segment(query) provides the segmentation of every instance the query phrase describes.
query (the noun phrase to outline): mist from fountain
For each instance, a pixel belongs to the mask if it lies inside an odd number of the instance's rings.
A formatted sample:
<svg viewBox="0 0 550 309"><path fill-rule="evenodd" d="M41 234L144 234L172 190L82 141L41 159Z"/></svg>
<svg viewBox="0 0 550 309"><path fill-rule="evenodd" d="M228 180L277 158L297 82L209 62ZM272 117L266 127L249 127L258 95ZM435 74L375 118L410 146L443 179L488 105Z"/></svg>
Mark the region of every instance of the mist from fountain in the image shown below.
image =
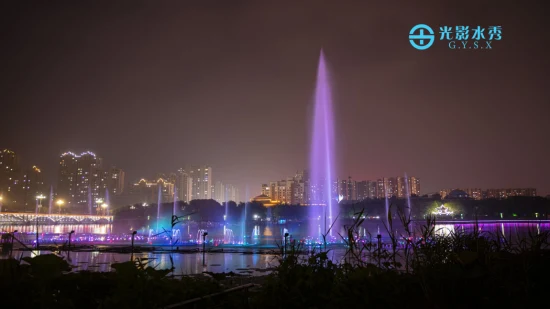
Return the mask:
<svg viewBox="0 0 550 309"><path fill-rule="evenodd" d="M246 237L246 232L247 214L248 202L246 201L244 202L243 213L241 223L242 240L242 244L245 245L247 244Z"/></svg>
<svg viewBox="0 0 550 309"><path fill-rule="evenodd" d="M260 235L261 235L260 231L260 227L259 225L255 225L251 234L251 239L253 244L257 244L259 243Z"/></svg>
<svg viewBox="0 0 550 309"><path fill-rule="evenodd" d="M321 49L318 65L314 104L314 108L310 155L310 183L311 191L310 195L311 199L310 203L316 205L324 205L324 211L319 207L310 207L309 220L322 217L324 221L324 231L327 232L327 228L332 223L334 212L333 207L332 180L335 174L334 157L334 128L331 92L328 72L323 51ZM317 233L315 224L310 224L310 235L316 235Z"/></svg>
<svg viewBox="0 0 550 309"><path fill-rule="evenodd" d="M203 242L203 238L204 240L203 234L207 232L207 230L205 229L198 229L196 238L196 242L199 244L202 244Z"/></svg>
<svg viewBox="0 0 550 309"><path fill-rule="evenodd" d="M54 197L53 192L53 184L50 189L49 202L49 212L50 216L52 214L53 204L54 200L53 202Z"/></svg>
<svg viewBox="0 0 550 309"><path fill-rule="evenodd" d="M224 222L227 222L228 218L228 190L226 187L225 189L224 195L225 205Z"/></svg>
<svg viewBox="0 0 550 309"><path fill-rule="evenodd" d="M245 199L243 213L241 221L241 230L242 240L242 244L245 245L247 244L246 239L246 230L247 216L248 198L249 192L248 185L246 185L245 192Z"/></svg>
<svg viewBox="0 0 550 309"><path fill-rule="evenodd" d="M410 192L409 181L407 174L408 173L405 173L405 177L406 195L407 201L408 215L408 219L412 220L411 221L409 224L409 229L410 231L414 230L412 219L413 219L412 212L411 196Z"/></svg>
<svg viewBox="0 0 550 309"><path fill-rule="evenodd" d="M89 215L92 215L93 213L93 207L92 202L93 204L92 198L92 194L90 184L88 184L88 203Z"/></svg>
<svg viewBox="0 0 550 309"><path fill-rule="evenodd" d="M174 193L173 206L172 213L172 217L177 216L178 201L179 197L178 196L178 192L177 188L175 188ZM173 221L173 218L172 219Z"/></svg>
<svg viewBox="0 0 550 309"><path fill-rule="evenodd" d="M386 186L387 181L384 178L383 183L384 181L384 186L385 204L385 211L386 225L389 229L389 222L390 218L389 208L390 208L389 204L387 188L387 184Z"/></svg>
<svg viewBox="0 0 550 309"><path fill-rule="evenodd" d="M181 236L181 232L180 229L173 229L172 232L172 239L178 240L177 239Z"/></svg>
<svg viewBox="0 0 550 309"><path fill-rule="evenodd" d="M224 235L224 244L232 244L235 242L235 238L234 235L233 230L228 228L225 226L224 227L223 233Z"/></svg>
<svg viewBox="0 0 550 309"><path fill-rule="evenodd" d="M157 208L157 212L156 229L156 233L159 233L160 213L160 211L162 199L162 188L160 184L158 184L158 191Z"/></svg>
<svg viewBox="0 0 550 309"><path fill-rule="evenodd" d="M405 181L406 193L408 212L408 216L412 218L412 207L410 197L412 196L410 195L409 180L406 172L404 177Z"/></svg>
<svg viewBox="0 0 550 309"><path fill-rule="evenodd" d="M106 211L106 215L109 216L109 212L110 212L109 210L111 206L110 199L109 189L107 187L105 190L105 201L104 201L107 206Z"/></svg>

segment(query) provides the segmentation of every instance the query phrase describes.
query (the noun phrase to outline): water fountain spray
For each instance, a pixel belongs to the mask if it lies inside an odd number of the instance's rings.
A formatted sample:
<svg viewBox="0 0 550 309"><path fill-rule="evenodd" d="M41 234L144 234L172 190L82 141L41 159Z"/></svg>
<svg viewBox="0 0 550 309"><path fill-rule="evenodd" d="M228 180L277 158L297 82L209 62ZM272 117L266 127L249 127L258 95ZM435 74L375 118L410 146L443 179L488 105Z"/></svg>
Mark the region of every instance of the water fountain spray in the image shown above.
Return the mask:
<svg viewBox="0 0 550 309"><path fill-rule="evenodd" d="M317 205L324 205L324 211L317 207L310 207L310 218L319 218L321 215L324 219L325 233L327 233L327 228L334 218L333 204L334 200L332 192L332 180L335 174L334 157L334 129L331 92L329 80L329 75L325 61L324 53L321 49L317 72L317 80L315 92L313 121L311 141L310 158L310 204ZM310 231L310 235L316 235L315 231L313 227Z"/></svg>

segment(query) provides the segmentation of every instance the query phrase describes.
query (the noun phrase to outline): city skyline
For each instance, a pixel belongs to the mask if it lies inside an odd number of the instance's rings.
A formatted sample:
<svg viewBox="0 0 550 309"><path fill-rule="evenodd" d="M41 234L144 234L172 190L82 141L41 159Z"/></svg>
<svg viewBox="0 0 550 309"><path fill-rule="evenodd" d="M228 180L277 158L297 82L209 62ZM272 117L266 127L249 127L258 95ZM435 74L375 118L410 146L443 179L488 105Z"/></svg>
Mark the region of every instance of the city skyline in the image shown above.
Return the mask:
<svg viewBox="0 0 550 309"><path fill-rule="evenodd" d="M550 194L549 144L545 142L550 128L548 121L548 93L544 84L548 65L543 46L543 9L537 3L519 8L512 4L468 2L451 4L435 1L425 9L408 2L402 5L357 3L336 4L307 1L289 5L290 11L268 3L243 6L235 16L227 5L179 4L171 9L146 4L134 10L111 12L106 4L97 4L97 12L77 3L56 9L43 4L10 4L2 7L4 48L0 52L3 69L0 96L6 112L0 124L0 145L19 153L28 166L40 166L47 184L55 181L57 156L67 150L100 152L111 164L123 168L129 180L179 168L184 164L210 164L217 180L237 186L242 196L253 196L259 183L283 178L308 166L309 133L317 57L322 47L333 76L336 141L336 170L341 178L376 179L384 175L415 175L422 180L422 192L438 192L443 188L511 188L534 187L541 196ZM453 51L438 45L421 52L411 48L407 36L412 26L421 23L436 25L478 25L481 21L476 14L483 17L483 24L502 26L504 39L490 51ZM327 19L327 12L341 12Z"/></svg>
<svg viewBox="0 0 550 309"><path fill-rule="evenodd" d="M321 199L312 197L323 189L316 188L311 184L308 170L297 171L294 175L280 180L254 185L247 195L241 196L238 188L232 184L222 182L213 177L213 167L208 165L187 166L167 173L158 172L153 176L133 181L126 179L124 170L120 167L104 165L104 159L93 152L86 151L79 154L69 151L60 155L57 181L53 183L44 182L41 168L34 165L30 168L21 163L17 153L8 149L2 149L0 153L0 195L11 208L15 201L18 208L26 209L34 207L37 195L44 195L46 200L53 199L60 200L69 208L91 213L99 211L102 203L116 208L137 203L170 203L176 201L189 203L193 200L214 200L221 204L228 201L240 202L253 200L271 205L284 204L313 205ZM427 196L440 195L442 199L452 195L465 196L478 200L490 198L503 199L513 196L541 196L534 187L469 188L465 187L441 188L436 192L421 192L421 181L417 176L401 176L381 177L369 180L355 179L350 176L331 180L331 190L338 201L353 202L368 199L398 198L403 199L409 196Z"/></svg>

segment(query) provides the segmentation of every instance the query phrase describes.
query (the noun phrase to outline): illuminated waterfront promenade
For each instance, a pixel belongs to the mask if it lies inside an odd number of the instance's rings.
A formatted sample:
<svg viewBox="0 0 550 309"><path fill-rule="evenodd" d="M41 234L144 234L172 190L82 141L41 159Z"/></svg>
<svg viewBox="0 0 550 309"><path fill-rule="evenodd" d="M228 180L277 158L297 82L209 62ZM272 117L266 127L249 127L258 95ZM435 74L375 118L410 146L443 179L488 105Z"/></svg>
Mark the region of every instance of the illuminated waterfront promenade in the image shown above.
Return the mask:
<svg viewBox="0 0 550 309"><path fill-rule="evenodd" d="M90 215L68 214L46 214L24 213L15 213L5 212L0 214L0 225L29 224L51 225L56 224L97 224L112 223L113 219L113 216Z"/></svg>

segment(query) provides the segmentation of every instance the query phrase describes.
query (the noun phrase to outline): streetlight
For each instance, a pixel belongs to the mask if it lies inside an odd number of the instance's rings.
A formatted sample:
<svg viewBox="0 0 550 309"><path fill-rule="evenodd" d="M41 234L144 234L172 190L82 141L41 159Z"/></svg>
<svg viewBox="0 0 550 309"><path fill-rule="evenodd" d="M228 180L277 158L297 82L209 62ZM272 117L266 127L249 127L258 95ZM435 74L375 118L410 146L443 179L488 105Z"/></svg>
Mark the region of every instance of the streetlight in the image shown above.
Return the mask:
<svg viewBox="0 0 550 309"><path fill-rule="evenodd" d="M74 235L75 231L73 230L71 230L69 234L68 243L68 248L70 252L71 242L71 237L73 233Z"/></svg>
<svg viewBox="0 0 550 309"><path fill-rule="evenodd" d="M203 236L203 266L207 266L205 264L205 250L206 240L205 242L206 237L208 234L208 232L204 232L202 236Z"/></svg>
<svg viewBox="0 0 550 309"><path fill-rule="evenodd" d="M61 208L64 204L65 203L64 200L60 199L59 198L56 202L57 206L58 204L59 210L59 215L61 212Z"/></svg>
<svg viewBox="0 0 550 309"><path fill-rule="evenodd" d="M39 245L39 234L38 225L38 221L39 215L38 217L39 208L41 208L42 207L41 202L42 199L47 198L43 195L41 194L37 196L36 197L37 201L36 212L36 248L38 251Z"/></svg>
<svg viewBox="0 0 550 309"><path fill-rule="evenodd" d="M104 215L108 215L108 204L104 203L100 205L102 206L101 207L103 210Z"/></svg>
<svg viewBox="0 0 550 309"><path fill-rule="evenodd" d="M41 201L47 197L41 194L37 196L36 197L37 201L37 205L36 212L38 215L39 210L42 206Z"/></svg>
<svg viewBox="0 0 550 309"><path fill-rule="evenodd" d="M284 236L284 256L286 259L287 251L287 240L289 236L289 233L285 233Z"/></svg>
<svg viewBox="0 0 550 309"><path fill-rule="evenodd" d="M96 210L99 215L100 209L101 211L101 206L104 202L105 201L101 198L96 198L95 203L96 201Z"/></svg>
<svg viewBox="0 0 550 309"><path fill-rule="evenodd" d="M13 249L13 245L15 237L15 235L18 231L19 230L14 230L11 235L11 241L10 256L12 256Z"/></svg>
<svg viewBox="0 0 550 309"><path fill-rule="evenodd" d="M381 253L381 249L382 245L381 240L382 240L382 236L379 231L377 235L378 251L378 255L377 257L378 261L378 265L379 269L381 265L381 256L380 258Z"/></svg>
<svg viewBox="0 0 550 309"><path fill-rule="evenodd" d="M2 208L3 204L2 205L3 196L0 196L0 212L2 212Z"/></svg>
<svg viewBox="0 0 550 309"><path fill-rule="evenodd" d="M133 231L132 233L131 240L131 261L133 261L134 249L134 238L137 233L137 231Z"/></svg>

